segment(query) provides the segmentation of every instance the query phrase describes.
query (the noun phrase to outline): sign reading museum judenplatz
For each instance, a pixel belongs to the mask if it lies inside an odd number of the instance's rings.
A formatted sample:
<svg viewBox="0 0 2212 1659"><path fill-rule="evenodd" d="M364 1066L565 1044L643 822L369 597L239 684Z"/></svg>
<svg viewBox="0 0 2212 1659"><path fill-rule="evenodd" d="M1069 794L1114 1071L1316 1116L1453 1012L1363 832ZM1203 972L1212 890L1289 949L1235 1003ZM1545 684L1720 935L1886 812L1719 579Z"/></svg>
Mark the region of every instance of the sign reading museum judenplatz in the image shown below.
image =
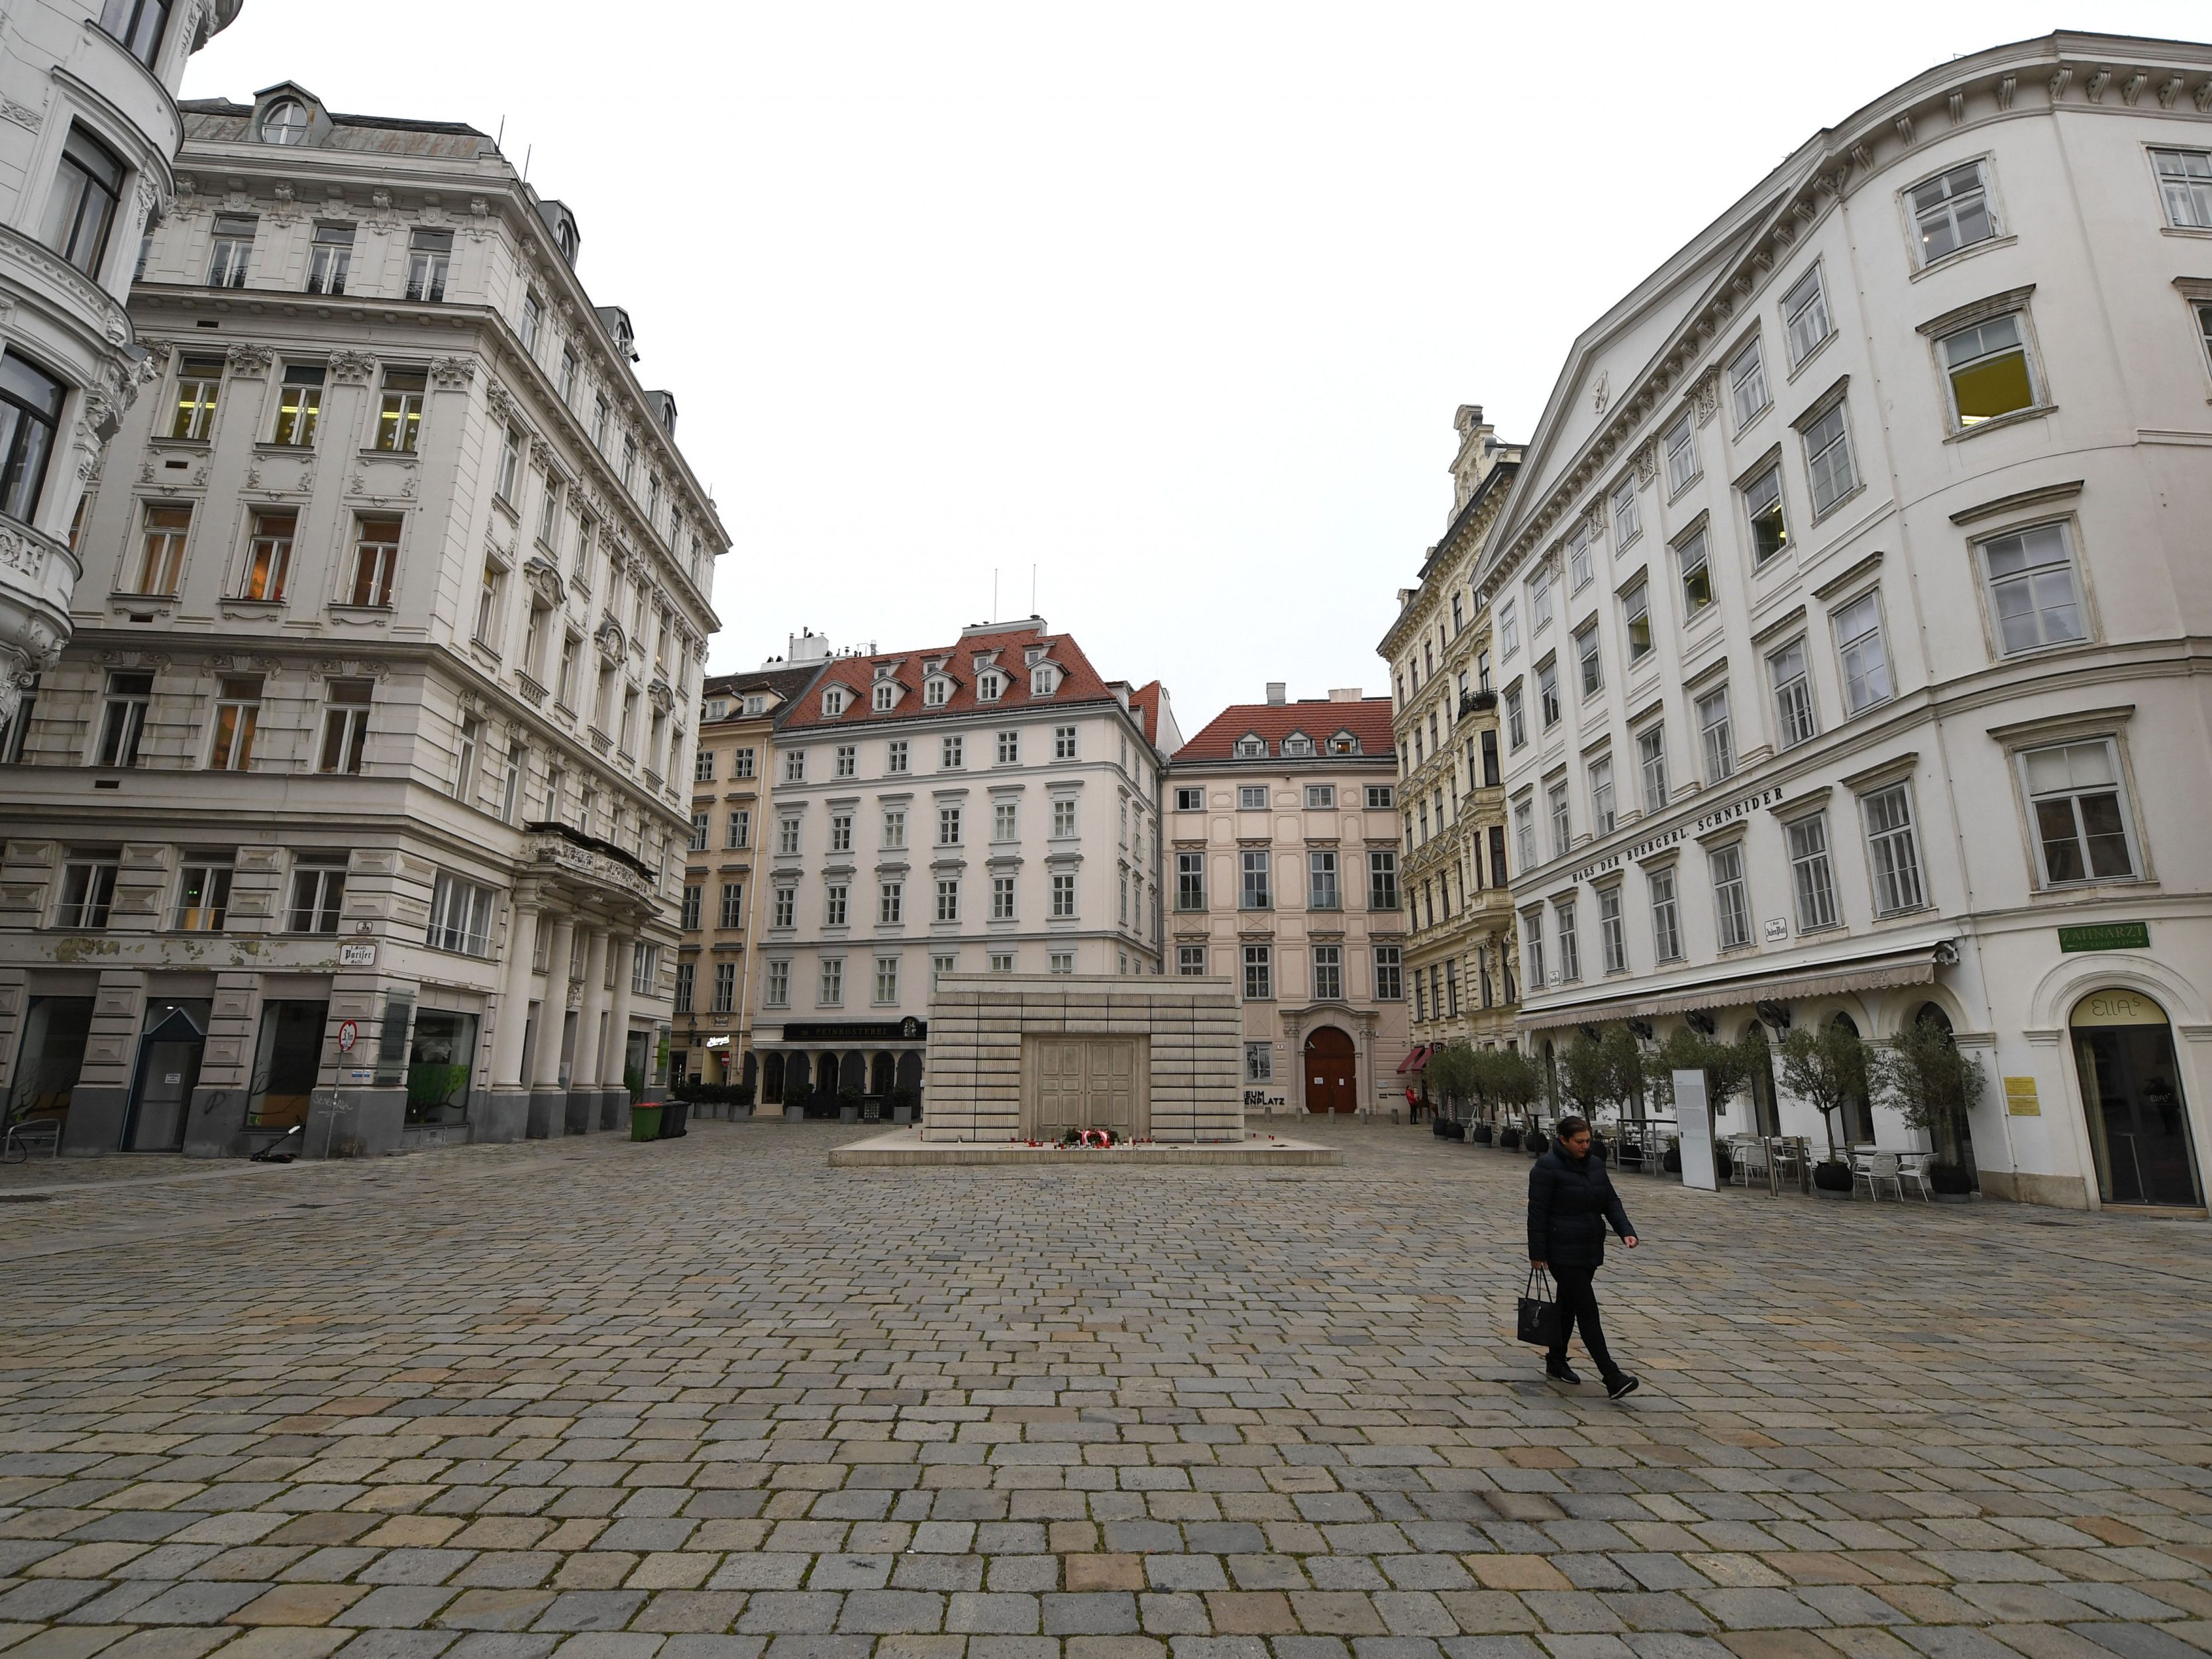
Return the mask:
<svg viewBox="0 0 2212 1659"><path fill-rule="evenodd" d="M2117 950L2147 950L2149 946L2148 923L2142 921L2111 923L2060 927L2057 930L2062 953Z"/></svg>

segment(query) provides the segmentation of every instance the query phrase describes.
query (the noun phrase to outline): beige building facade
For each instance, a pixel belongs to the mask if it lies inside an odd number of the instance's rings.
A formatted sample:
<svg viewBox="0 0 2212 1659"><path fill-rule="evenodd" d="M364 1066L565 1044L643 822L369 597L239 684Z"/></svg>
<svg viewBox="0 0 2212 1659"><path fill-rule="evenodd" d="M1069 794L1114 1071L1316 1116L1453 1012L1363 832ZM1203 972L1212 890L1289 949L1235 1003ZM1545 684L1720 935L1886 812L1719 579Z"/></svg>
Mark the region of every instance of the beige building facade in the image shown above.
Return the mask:
<svg viewBox="0 0 2212 1659"><path fill-rule="evenodd" d="M568 209L537 197L486 136L458 124L337 115L289 82L245 103L188 102L175 204L147 244L132 311L156 377L94 473L80 529L73 642L29 691L0 784L7 818L0 891L0 1079L12 1109L58 1119L64 1152L249 1153L300 1127L310 1157L611 1127L631 1093L656 1091L667 1046L692 751L713 563L727 542L674 440L674 401L641 386L627 315L594 307L574 269L581 236Z"/></svg>
<svg viewBox="0 0 2212 1659"><path fill-rule="evenodd" d="M1391 749L1389 701L1345 689L1321 699L1291 701L1277 682L1264 702L1228 708L1175 752L1168 763L1164 869L1170 970L1178 976L1225 978L1235 989L1241 1010L1242 1104L1249 1115L1371 1113L1401 1103L1408 1040L1396 765Z"/></svg>
<svg viewBox="0 0 2212 1659"><path fill-rule="evenodd" d="M1394 739L1401 775L1400 811L1408 937L1406 963L1413 1042L1407 1073L1417 1084L1428 1050L1439 1042L1464 1041L1479 1047L1516 1047L1516 968L1502 782L1502 744L1492 618L1478 599L1473 579L1486 536L1504 507L1520 463L1520 447L1499 441L1477 405L1457 410L1453 511L1444 536L1427 554L1416 586L1400 591L1400 615L1377 647L1392 673Z"/></svg>

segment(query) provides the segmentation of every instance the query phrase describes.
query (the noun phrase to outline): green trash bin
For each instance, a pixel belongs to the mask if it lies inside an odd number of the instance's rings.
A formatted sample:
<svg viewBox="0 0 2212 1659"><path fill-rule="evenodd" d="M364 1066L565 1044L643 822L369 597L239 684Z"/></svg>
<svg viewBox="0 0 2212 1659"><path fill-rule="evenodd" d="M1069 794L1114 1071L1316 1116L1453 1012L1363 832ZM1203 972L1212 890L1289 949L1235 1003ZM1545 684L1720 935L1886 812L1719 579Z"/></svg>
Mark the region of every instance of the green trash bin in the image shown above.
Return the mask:
<svg viewBox="0 0 2212 1659"><path fill-rule="evenodd" d="M631 1110L631 1139L635 1141L652 1141L659 1138L663 1107L659 1103L643 1104L633 1104Z"/></svg>

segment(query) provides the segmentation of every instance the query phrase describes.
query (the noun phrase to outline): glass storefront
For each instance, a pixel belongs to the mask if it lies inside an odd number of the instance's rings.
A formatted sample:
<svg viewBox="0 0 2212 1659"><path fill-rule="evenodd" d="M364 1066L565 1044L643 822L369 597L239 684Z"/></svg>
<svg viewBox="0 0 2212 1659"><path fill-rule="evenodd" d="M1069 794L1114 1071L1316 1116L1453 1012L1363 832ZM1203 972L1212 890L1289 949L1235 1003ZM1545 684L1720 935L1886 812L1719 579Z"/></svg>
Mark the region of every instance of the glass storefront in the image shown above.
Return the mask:
<svg viewBox="0 0 2212 1659"><path fill-rule="evenodd" d="M408 1066L406 1120L409 1124L459 1124L466 1121L477 1034L477 1015L423 1008L416 1014Z"/></svg>
<svg viewBox="0 0 2212 1659"><path fill-rule="evenodd" d="M2140 992L2115 988L2094 993L2076 1006L2070 1023L2101 1200L2107 1204L2197 1207L2204 1203L2170 1026L2164 1009Z"/></svg>

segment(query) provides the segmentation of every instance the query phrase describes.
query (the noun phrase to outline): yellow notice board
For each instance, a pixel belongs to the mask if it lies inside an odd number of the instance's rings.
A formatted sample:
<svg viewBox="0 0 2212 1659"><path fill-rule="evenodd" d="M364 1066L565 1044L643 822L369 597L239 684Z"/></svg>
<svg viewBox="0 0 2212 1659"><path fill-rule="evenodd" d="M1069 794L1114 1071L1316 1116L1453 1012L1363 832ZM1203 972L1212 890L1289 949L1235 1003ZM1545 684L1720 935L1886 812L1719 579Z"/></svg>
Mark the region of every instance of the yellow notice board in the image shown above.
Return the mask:
<svg viewBox="0 0 2212 1659"><path fill-rule="evenodd" d="M2030 1077L2005 1077L2002 1081L2008 1115L2018 1116L2039 1116L2039 1106L2035 1079Z"/></svg>

